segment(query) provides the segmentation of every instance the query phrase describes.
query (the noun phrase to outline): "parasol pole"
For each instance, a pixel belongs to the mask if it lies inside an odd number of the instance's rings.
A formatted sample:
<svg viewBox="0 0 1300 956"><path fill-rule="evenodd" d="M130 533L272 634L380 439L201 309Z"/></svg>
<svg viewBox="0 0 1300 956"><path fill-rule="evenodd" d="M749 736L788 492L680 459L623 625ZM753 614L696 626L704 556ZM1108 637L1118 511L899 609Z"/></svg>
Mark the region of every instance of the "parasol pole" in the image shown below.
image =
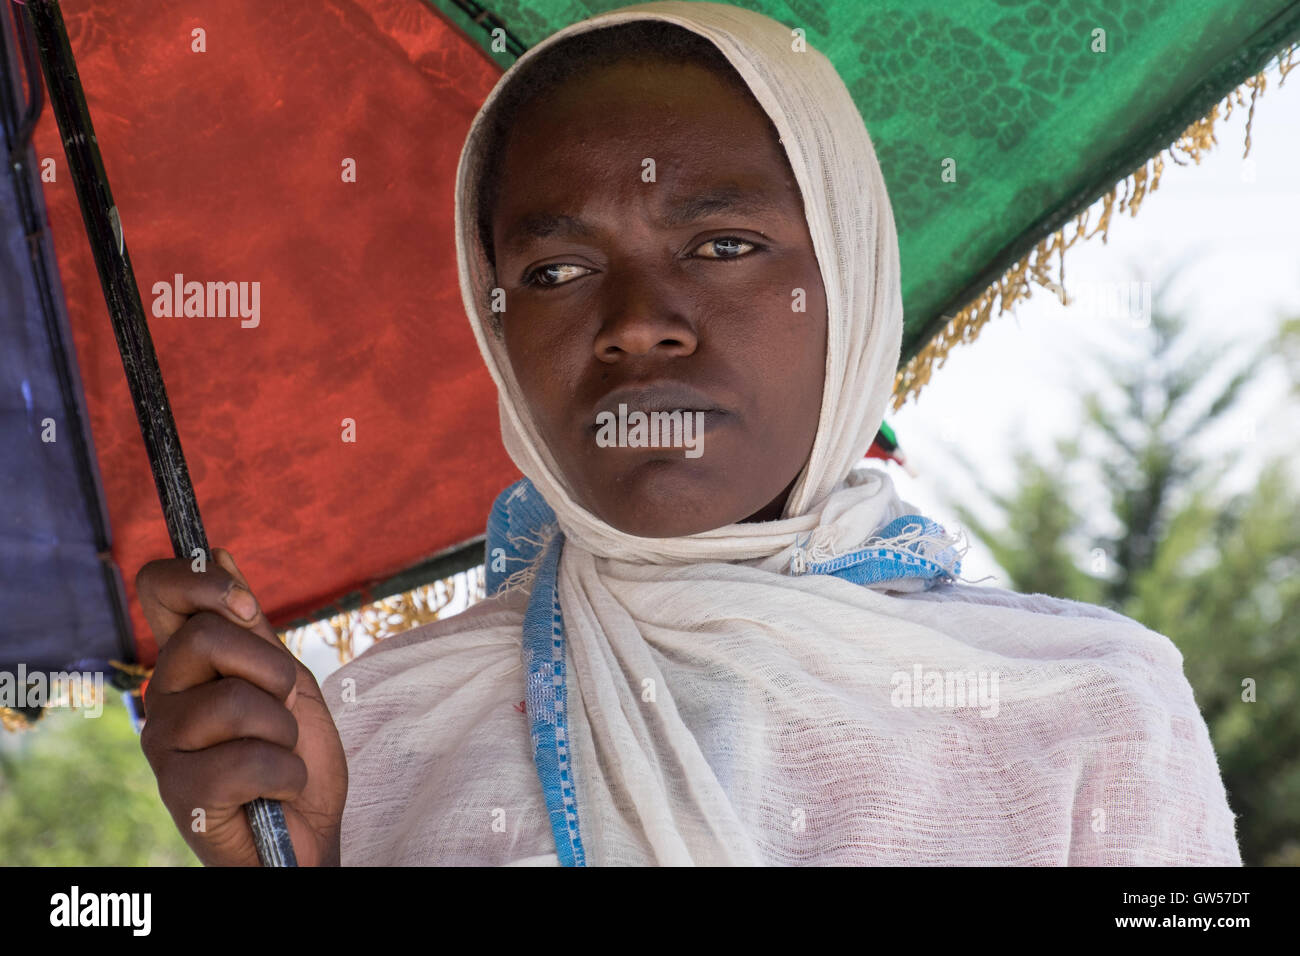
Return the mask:
<svg viewBox="0 0 1300 956"><path fill-rule="evenodd" d="M119 214L114 204L80 80L57 0L15 0L27 13L27 19L33 31L51 104L56 118L130 390L175 555L189 560L201 552L209 562L212 558L123 237ZM281 803L259 797L245 806L262 866L297 866ZM38 84L38 78L30 75L29 83Z"/></svg>

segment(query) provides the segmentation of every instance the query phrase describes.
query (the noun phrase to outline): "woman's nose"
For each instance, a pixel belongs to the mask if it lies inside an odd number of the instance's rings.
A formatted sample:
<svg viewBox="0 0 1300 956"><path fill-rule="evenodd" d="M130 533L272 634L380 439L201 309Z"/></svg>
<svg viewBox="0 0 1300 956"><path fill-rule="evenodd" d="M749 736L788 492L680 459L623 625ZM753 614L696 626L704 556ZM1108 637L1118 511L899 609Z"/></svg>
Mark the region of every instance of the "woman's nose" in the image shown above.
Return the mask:
<svg viewBox="0 0 1300 956"><path fill-rule="evenodd" d="M606 362L617 362L632 356L655 354L664 357L690 355L698 345L696 330L682 307L682 297L673 294L662 276L624 274L610 277L610 294L605 306L605 318L595 338L594 349L597 359Z"/></svg>

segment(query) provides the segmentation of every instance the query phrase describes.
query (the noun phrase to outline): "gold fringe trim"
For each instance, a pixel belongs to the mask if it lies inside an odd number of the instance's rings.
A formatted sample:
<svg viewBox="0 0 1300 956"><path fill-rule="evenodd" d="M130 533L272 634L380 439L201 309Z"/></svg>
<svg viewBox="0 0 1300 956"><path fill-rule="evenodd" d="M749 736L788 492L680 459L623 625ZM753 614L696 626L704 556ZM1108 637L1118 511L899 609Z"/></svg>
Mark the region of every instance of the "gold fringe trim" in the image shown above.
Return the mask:
<svg viewBox="0 0 1300 956"><path fill-rule="evenodd" d="M98 704L102 705L103 701L96 698L93 682L89 687L78 681L78 696L75 702L70 694L56 698L52 698L46 701L37 717L31 719L22 711L6 706L0 706L0 728L8 732L24 731L34 729L37 722L48 707L56 707L75 711L89 707L93 708ZM126 667L135 665L122 665Z"/></svg>
<svg viewBox="0 0 1300 956"><path fill-rule="evenodd" d="M110 659L109 664L121 672L134 677L139 677L145 680L149 679L153 672L153 668L137 664L133 664Z"/></svg>
<svg viewBox="0 0 1300 956"><path fill-rule="evenodd" d="M32 729L35 725L21 712L5 706L0 706L0 727L9 732L14 732Z"/></svg>
<svg viewBox="0 0 1300 956"><path fill-rule="evenodd" d="M281 641L301 660L305 638L314 635L336 651L340 664L347 663L355 656L354 640L363 633L375 642L441 618L442 614L455 600L459 589L464 589L468 607L485 597L485 570L482 566L369 604L355 611L345 613L279 634ZM32 730L36 725L24 713L10 707L0 706L0 728L9 732ZM137 679L136 686L152 676L153 668L112 660L110 664L118 670ZM95 704L93 699L80 706Z"/></svg>
<svg viewBox="0 0 1300 956"><path fill-rule="evenodd" d="M115 686L122 687L124 682L127 690L136 690L152 677L154 668L110 659L109 664L120 673L132 678L129 682L116 681Z"/></svg>
<svg viewBox="0 0 1300 956"><path fill-rule="evenodd" d="M1248 79L1187 128L1176 141L1119 182L1099 201L1104 205L1095 229L1085 235L1092 206L1084 210L1073 220L1074 232L1067 242L1066 236L1070 223L1042 241L957 314L897 372L894 388L893 410L900 410L909 397L917 396L956 344L973 342L998 307L999 316L1012 309L1016 303L1031 298L1031 281L1055 293L1063 304L1070 303L1064 287L1064 252L1082 238L1088 239L1100 232L1105 244L1115 208L1134 217L1146 195L1157 188L1164 166L1163 151L1176 165L1190 165L1177 154L1181 151L1196 164L1217 142L1214 135L1215 122L1228 120L1235 106L1250 107L1246 125L1244 159L1249 155L1256 100L1266 90L1268 68ZM1300 47L1299 42L1282 50L1276 57L1280 89L1289 71L1299 64L1291 60ZM1055 282L1049 273L1053 255L1058 259ZM1125 188L1123 197L1118 196L1121 185ZM1245 100L1246 91L1250 92L1249 105Z"/></svg>
<svg viewBox="0 0 1300 956"><path fill-rule="evenodd" d="M472 604L482 599L485 591L484 567L480 567L373 602L357 610L343 613L280 634L281 639L300 660L305 640L312 635L336 651L340 665L346 663L355 657L355 640L363 635L374 641L379 641L415 627L440 619L444 611L455 601L459 588L465 588L467 603Z"/></svg>

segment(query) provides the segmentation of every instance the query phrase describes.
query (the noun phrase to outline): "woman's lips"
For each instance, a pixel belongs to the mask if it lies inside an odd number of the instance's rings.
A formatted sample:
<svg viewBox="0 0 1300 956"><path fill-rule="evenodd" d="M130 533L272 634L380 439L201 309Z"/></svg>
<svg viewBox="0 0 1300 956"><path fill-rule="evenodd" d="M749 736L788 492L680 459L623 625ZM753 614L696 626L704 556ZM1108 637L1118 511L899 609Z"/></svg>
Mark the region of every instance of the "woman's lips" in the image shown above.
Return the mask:
<svg viewBox="0 0 1300 956"><path fill-rule="evenodd" d="M597 402L587 428L601 450L614 448L660 455L666 450L681 448L686 459L697 459L703 455L705 437L723 425L735 420L733 414L712 396L682 382L657 382L615 388Z"/></svg>
<svg viewBox="0 0 1300 956"><path fill-rule="evenodd" d="M642 412L648 416L652 414L689 414L700 413L704 415L703 427L711 427L729 416L728 412L713 408L673 408L669 407L659 408L636 407L624 405L624 418L628 417L637 412ZM613 416L613 420L618 421L619 413L616 408L599 412L592 423L587 426L587 430L594 432L599 431L603 424L600 416L606 414Z"/></svg>
<svg viewBox="0 0 1300 956"><path fill-rule="evenodd" d="M647 413L704 412L713 418L729 414L730 410L712 396L686 383L673 381L663 381L625 386L612 390L596 402L590 417L593 429L597 428L597 418L602 412L618 416L620 404L625 406L625 413L636 411Z"/></svg>

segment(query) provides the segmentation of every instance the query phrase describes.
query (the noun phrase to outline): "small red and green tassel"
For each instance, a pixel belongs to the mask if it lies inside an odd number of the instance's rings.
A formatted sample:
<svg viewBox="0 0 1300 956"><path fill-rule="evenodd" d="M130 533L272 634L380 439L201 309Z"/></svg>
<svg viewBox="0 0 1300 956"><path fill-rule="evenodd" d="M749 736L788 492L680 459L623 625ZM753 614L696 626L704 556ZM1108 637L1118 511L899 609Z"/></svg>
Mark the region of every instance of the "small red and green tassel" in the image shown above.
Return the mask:
<svg viewBox="0 0 1300 956"><path fill-rule="evenodd" d="M865 457L896 461L911 477L917 477L917 472L911 467L901 449L893 429L886 423L883 422Z"/></svg>

